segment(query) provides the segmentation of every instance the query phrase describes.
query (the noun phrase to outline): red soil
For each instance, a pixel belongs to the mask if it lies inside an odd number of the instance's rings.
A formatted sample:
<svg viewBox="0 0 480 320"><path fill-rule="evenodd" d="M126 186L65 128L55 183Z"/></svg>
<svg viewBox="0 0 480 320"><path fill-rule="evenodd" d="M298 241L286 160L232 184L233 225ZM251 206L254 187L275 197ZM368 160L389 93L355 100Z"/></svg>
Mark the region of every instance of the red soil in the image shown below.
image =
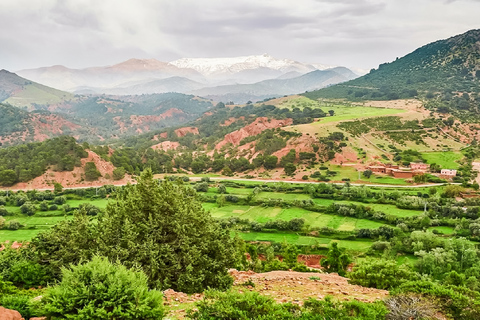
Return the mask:
<svg viewBox="0 0 480 320"><path fill-rule="evenodd" d="M177 137L181 137L185 136L188 133L193 133L191 134L198 135L199 133L198 128L194 127L185 127L177 129L174 131L177 136Z"/></svg>
<svg viewBox="0 0 480 320"><path fill-rule="evenodd" d="M151 147L152 149L157 150L161 150L166 151L171 150L175 150L180 146L180 142L165 141Z"/></svg>
<svg viewBox="0 0 480 320"><path fill-rule="evenodd" d="M216 145L215 149L219 150L225 145L229 143L234 145L238 145L242 139L251 136L257 135L264 131L264 130L282 127L293 124L293 119L287 119L281 120L271 119L264 117L259 117L252 123L236 131L230 133L225 136L224 140Z"/></svg>
<svg viewBox="0 0 480 320"><path fill-rule="evenodd" d="M64 187L72 188L79 187L93 187L102 186L106 184L124 185L135 181L130 176L126 175L124 179L118 180L106 179L104 175L108 174L111 178L115 167L111 163L102 159L95 153L91 151L88 151L88 157L81 160L82 167L75 167L73 171L57 172L50 168L41 176L27 182L18 183L8 189L18 190L19 189L25 190L40 189L53 189L53 183L56 182L60 183ZM94 162L97 168L102 175L97 181L82 181L84 176L84 167L87 162Z"/></svg>

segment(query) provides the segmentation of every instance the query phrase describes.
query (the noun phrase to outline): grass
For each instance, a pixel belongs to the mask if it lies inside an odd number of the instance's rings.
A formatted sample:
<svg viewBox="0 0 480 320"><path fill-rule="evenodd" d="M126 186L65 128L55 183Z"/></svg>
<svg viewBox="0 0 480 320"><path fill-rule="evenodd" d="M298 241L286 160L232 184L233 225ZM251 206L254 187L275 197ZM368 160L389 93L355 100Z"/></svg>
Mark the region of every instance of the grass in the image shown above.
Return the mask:
<svg viewBox="0 0 480 320"><path fill-rule="evenodd" d="M294 193L288 194L290 193L272 192L262 192L257 195L257 199L281 199L289 201L298 200L307 200L312 198L308 194Z"/></svg>
<svg viewBox="0 0 480 320"><path fill-rule="evenodd" d="M421 210L410 210L397 208L395 205L387 204L382 204L366 203L350 201L340 201L329 199L313 199L314 203L318 205L324 206L328 206L333 203L346 204L350 204L361 205L366 207L370 207L375 210L383 212L387 214L392 215L399 217L409 217L423 214Z"/></svg>
<svg viewBox="0 0 480 320"><path fill-rule="evenodd" d="M426 160L426 162L430 164L435 163L439 165L445 169L458 169L460 165L456 161L463 159L463 155L459 152L447 151L449 152L430 152L422 153L422 157Z"/></svg>
<svg viewBox="0 0 480 320"><path fill-rule="evenodd" d="M432 227L428 228L429 231L433 231L434 230L438 231L438 232L446 235L450 235L454 233L454 228L446 226L435 226L437 227Z"/></svg>
<svg viewBox="0 0 480 320"><path fill-rule="evenodd" d="M340 247L344 247L350 250L357 251L364 251L368 249L371 245L373 241L363 240L339 240L328 238L318 238L314 237L302 236L296 234L290 233L283 233L279 232L275 233L255 232L249 232L245 233L239 233L239 235L243 240L248 241L267 241L291 244L302 245L318 245L326 248L332 242L338 242Z"/></svg>
<svg viewBox="0 0 480 320"><path fill-rule="evenodd" d="M22 242L23 241L29 241L33 238L40 232L46 230L45 228L38 228L36 229L28 229L10 230L6 230L4 229L0 230L0 243L7 241L13 242L14 241Z"/></svg>
<svg viewBox="0 0 480 320"><path fill-rule="evenodd" d="M325 123L361 119L365 118L382 116L403 113L407 111L405 110L382 108L371 107L357 106L353 106L335 105L333 106L323 107L324 111L334 110L334 116L323 118L318 122L314 124L320 125Z"/></svg>
<svg viewBox="0 0 480 320"><path fill-rule="evenodd" d="M381 227L382 223L364 219L358 219L350 217L344 217L314 212L299 208L260 207L256 206L249 206L233 205L225 206L220 208L213 204L208 203L203 205L205 209L210 210L213 217L218 218L238 217L261 223L273 220L281 220L288 221L297 218L301 218L305 219L305 223L312 228L317 228L328 227L336 230L351 231L355 229L367 228L374 229Z"/></svg>
<svg viewBox="0 0 480 320"><path fill-rule="evenodd" d="M365 183L366 185L371 184L378 184L405 185L409 185L404 179L400 179L394 178L390 176L382 176L373 174L369 179L365 178L360 172L360 180L359 177L359 172L355 168L350 166L330 165L329 170L337 172L335 176L328 177L333 181L342 181L342 179L348 178L353 183Z"/></svg>

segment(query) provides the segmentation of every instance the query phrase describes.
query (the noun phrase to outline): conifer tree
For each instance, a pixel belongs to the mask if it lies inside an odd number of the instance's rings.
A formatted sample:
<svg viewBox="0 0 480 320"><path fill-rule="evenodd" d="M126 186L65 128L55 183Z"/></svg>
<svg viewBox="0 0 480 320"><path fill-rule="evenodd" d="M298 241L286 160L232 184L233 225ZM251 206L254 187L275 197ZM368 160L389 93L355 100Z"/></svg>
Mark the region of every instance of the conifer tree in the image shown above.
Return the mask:
<svg viewBox="0 0 480 320"><path fill-rule="evenodd" d="M228 288L232 283L232 278L227 274L227 269L235 265L236 248L227 230L223 230L202 207L195 192L192 188L168 181L163 181L160 185L154 180L151 170L146 170L142 175L137 185L127 187L116 203L109 203L105 213L99 220L99 253L107 256L113 261L117 260L128 267L140 266L148 277L150 286L161 289L171 288L187 293L200 292L208 287L222 289Z"/></svg>

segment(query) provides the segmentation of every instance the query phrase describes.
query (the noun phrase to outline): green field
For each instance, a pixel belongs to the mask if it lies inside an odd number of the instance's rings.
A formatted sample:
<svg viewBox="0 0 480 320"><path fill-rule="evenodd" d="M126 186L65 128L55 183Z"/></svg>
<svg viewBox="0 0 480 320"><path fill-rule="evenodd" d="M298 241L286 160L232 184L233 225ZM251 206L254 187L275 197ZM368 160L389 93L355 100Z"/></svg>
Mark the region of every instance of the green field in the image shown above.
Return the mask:
<svg viewBox="0 0 480 320"><path fill-rule="evenodd" d="M281 220L288 221L295 218L301 218L305 219L305 223L312 228L318 228L327 227L342 231L352 231L355 229L369 228L374 229L378 228L383 224L381 223L365 219L358 219L350 217L345 217L320 213L310 211L300 208L261 207L253 206L236 206L232 205L221 207L209 203L204 205L204 208L210 211L213 217L218 218L238 217L244 219L261 223L273 220Z"/></svg>
<svg viewBox="0 0 480 320"><path fill-rule="evenodd" d="M356 251L365 251L372 245L372 241L364 240L340 240L328 238L320 238L304 236L300 236L296 234L288 233L282 233L249 232L245 233L240 233L239 236L246 241L272 241L281 243L285 242L289 244L306 245L318 245L326 247L333 241L338 242L340 247L344 247Z"/></svg>
<svg viewBox="0 0 480 320"><path fill-rule="evenodd" d="M22 224L24 228L17 230L10 230L4 229L0 230L0 243L7 241L26 241L30 240L40 232L48 229L57 223L63 220L72 218L72 215L62 215L60 210L52 211L44 211L46 212L38 211L34 216L26 216L20 213L20 207L10 206L4 207L10 212L14 214L12 215L3 217L8 221L16 220ZM108 199L97 199L93 200L87 199L82 200L67 200L67 204L74 208L78 207L81 203L90 203L100 208L104 209L108 203ZM50 215L52 216L45 216Z"/></svg>
<svg viewBox="0 0 480 320"><path fill-rule="evenodd" d="M435 163L439 165L445 169L458 169L460 165L456 161L463 159L463 155L459 152L447 151L449 152L434 152L422 153L422 157L426 160L426 162L430 164Z"/></svg>
<svg viewBox="0 0 480 320"><path fill-rule="evenodd" d="M402 209L398 208L394 205L388 204L375 204L358 202L348 201L340 201L329 199L313 199L314 203L324 206L328 206L333 203L346 204L352 204L361 205L366 207L370 207L375 210L383 212L387 214L396 216L401 217L408 217L412 216L421 215L422 211L418 210L414 210Z"/></svg>
<svg viewBox="0 0 480 320"><path fill-rule="evenodd" d="M432 227L428 228L429 231L433 231L434 230L438 231L438 232L446 235L450 235L454 233L454 228L446 226L435 226L437 227Z"/></svg>
<svg viewBox="0 0 480 320"><path fill-rule="evenodd" d="M372 107L355 106L335 105L331 106L326 106L321 109L325 111L334 110L334 116L322 118L322 119L314 124L321 125L327 123L334 122L359 119L389 115L393 114L397 114L406 112L406 110L395 109L381 108Z"/></svg>

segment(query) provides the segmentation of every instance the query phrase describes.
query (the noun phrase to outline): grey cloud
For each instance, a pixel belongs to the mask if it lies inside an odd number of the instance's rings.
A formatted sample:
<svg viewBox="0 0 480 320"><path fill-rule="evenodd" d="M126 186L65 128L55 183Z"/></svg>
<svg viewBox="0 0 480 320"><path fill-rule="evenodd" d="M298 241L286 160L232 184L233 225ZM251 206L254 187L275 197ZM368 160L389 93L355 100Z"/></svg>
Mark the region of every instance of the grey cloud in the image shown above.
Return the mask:
<svg viewBox="0 0 480 320"><path fill-rule="evenodd" d="M46 65L61 64L73 67L111 64L134 57L143 58L152 57L166 61L184 57L217 57L268 53L280 58L289 58L302 61L370 68L405 54L426 43L451 36L478 27L479 0L294 0L248 0L238 1L212 0L136 0L44 0L40 1L24 0L1 0L0 5L0 55L1 67L13 70Z"/></svg>

